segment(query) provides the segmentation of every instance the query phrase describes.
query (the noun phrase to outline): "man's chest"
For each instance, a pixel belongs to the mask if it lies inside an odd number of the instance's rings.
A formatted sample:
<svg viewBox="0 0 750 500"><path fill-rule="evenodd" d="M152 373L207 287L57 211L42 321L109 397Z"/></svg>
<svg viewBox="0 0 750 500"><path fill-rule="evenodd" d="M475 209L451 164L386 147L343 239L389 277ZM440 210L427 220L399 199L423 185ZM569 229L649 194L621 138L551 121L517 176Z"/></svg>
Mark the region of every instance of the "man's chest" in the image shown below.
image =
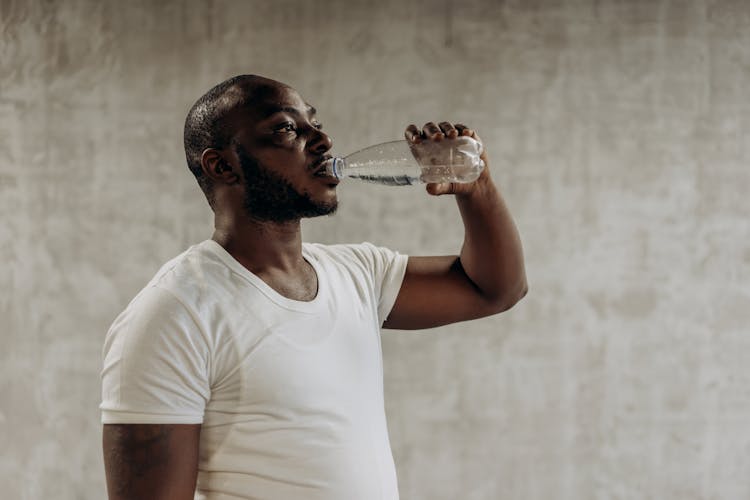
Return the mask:
<svg viewBox="0 0 750 500"><path fill-rule="evenodd" d="M363 303L352 296L324 304L315 312L298 312L268 309L238 318L232 325L232 331L223 332L211 358L211 397L206 411L217 410L222 412L259 413L270 411L288 412L290 416L345 406L382 392L382 361L379 326L374 305Z"/></svg>

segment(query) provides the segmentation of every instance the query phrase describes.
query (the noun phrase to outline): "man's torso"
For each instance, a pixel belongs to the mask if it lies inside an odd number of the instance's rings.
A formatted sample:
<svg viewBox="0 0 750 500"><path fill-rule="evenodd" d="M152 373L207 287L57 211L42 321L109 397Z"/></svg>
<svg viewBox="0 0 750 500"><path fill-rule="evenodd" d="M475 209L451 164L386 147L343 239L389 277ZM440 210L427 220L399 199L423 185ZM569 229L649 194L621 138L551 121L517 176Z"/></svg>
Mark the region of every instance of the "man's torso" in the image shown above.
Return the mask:
<svg viewBox="0 0 750 500"><path fill-rule="evenodd" d="M190 380L184 385L199 388L174 412L197 415L203 400L197 499L247 498L396 499L398 495L384 412L381 347L379 328L394 299L405 258L383 259L374 247L305 245L304 256L316 271L319 284L317 296L307 303L283 297L231 258L222 247L210 241L201 243L165 266L149 285L174 298L173 315L186 317L174 320L193 332L179 343L193 345L169 358L182 360L171 373L182 373ZM160 383L166 387L155 399L179 398L180 379L167 374ZM372 270L380 266L385 278ZM383 291L383 280L391 284Z"/></svg>

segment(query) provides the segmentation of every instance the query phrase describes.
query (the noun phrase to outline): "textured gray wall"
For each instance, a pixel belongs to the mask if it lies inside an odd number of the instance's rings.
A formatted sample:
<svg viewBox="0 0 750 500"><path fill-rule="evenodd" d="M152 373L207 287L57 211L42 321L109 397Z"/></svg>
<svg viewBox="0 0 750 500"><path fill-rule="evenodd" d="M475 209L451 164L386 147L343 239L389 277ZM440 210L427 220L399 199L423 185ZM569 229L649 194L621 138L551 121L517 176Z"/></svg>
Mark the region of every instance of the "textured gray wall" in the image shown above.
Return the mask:
<svg viewBox="0 0 750 500"><path fill-rule="evenodd" d="M506 315L423 333L385 332L387 411L404 500L695 499L745 500L750 497L750 267L750 3L743 0L397 1L42 1L0 0L0 235L2 335L0 339L0 496L11 499L98 499L104 496L98 404L101 342L111 320L164 261L211 234L211 215L183 162L180 126L190 103L213 84L236 73L257 72L292 84L317 108L340 153L398 137L407 123L447 119L466 121L480 131L491 153L492 169L516 217L525 244L531 292L522 303ZM369 240L415 254L456 252L463 235L452 199L430 199L419 190L347 185L340 186L341 214L305 224L306 239L328 242Z"/></svg>

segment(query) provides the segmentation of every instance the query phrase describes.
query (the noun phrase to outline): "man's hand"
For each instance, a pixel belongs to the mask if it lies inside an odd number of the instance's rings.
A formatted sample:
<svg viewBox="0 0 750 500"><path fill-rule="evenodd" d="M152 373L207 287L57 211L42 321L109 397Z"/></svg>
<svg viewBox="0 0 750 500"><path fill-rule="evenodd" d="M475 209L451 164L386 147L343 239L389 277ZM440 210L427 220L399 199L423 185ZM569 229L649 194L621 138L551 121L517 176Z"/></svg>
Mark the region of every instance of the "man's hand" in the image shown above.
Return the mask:
<svg viewBox="0 0 750 500"><path fill-rule="evenodd" d="M411 124L406 128L405 137L411 146L415 156L419 156L420 145L427 141L441 142L446 139L454 139L460 136L468 136L481 143L483 143L475 131L463 124L454 124L444 121L437 125L433 122L426 123L421 130L415 125ZM447 194L466 195L473 193L478 185L489 182L489 167L485 148L483 148L481 158L485 166L477 180L470 183L431 183L426 186L427 192L436 196Z"/></svg>

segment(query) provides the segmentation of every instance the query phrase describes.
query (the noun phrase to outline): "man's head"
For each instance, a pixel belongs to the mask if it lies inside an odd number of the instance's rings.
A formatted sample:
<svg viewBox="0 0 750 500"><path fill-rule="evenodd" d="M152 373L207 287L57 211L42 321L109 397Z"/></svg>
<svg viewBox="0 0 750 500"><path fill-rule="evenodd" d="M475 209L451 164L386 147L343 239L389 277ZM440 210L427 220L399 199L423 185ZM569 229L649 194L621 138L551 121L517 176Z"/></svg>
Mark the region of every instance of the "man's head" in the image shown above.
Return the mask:
<svg viewBox="0 0 750 500"><path fill-rule="evenodd" d="M286 222L334 212L337 204L334 179L315 174L331 145L331 141L315 118L315 109L308 105L295 90L280 82L253 75L241 75L229 79L212 88L193 105L185 120L184 139L187 163L214 210L243 210L247 216L264 221Z"/></svg>

